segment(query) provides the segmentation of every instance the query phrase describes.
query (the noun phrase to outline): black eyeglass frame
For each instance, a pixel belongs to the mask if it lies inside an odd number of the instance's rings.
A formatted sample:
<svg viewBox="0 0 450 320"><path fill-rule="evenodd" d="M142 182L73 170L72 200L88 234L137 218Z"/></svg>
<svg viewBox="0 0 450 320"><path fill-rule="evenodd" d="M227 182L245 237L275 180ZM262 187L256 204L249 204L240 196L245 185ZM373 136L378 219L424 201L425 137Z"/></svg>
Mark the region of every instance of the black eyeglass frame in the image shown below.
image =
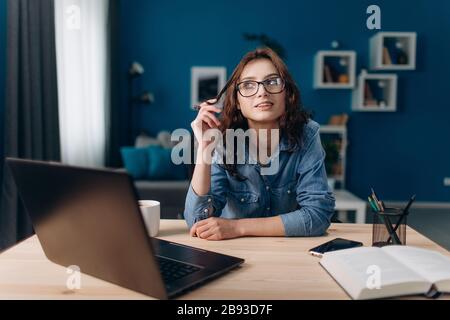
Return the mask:
<svg viewBox="0 0 450 320"><path fill-rule="evenodd" d="M260 85L262 84L265 90L269 93L273 94L277 94L283 92L285 89L286 84L283 78L281 77L271 77L273 78L266 79L262 81L251 80L247 80L240 82L236 85L236 91L243 97L251 97L257 94L259 90ZM239 88L240 85L244 83L248 83L249 82L257 83L258 86L254 94L253 94L246 96L242 94ZM269 81L273 80L276 79L280 79L282 83L282 87L281 90L276 92L272 92L267 89L266 84Z"/></svg>

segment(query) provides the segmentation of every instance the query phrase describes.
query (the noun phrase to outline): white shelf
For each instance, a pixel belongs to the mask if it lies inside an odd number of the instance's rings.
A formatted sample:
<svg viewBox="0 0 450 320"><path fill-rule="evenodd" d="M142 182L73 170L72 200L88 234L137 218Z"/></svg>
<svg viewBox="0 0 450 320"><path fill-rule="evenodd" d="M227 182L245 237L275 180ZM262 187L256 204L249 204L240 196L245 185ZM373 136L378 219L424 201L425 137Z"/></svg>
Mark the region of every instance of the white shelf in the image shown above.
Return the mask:
<svg viewBox="0 0 450 320"><path fill-rule="evenodd" d="M416 67L416 51L417 33L413 32L379 32L370 39L370 46L369 50L370 54L370 68L373 70L414 70ZM394 62L389 64L386 59L389 55L389 59L400 59L400 54L407 63L401 64Z"/></svg>
<svg viewBox="0 0 450 320"><path fill-rule="evenodd" d="M358 78L357 85L352 94L352 111L369 112L395 112L397 109L397 75L393 74L370 74L364 71L362 71Z"/></svg>
<svg viewBox="0 0 450 320"><path fill-rule="evenodd" d="M358 108L354 108L352 109L353 111L364 112L396 112L396 109L392 108L388 108L372 107L362 107Z"/></svg>
<svg viewBox="0 0 450 320"><path fill-rule="evenodd" d="M320 128L320 132L323 133L332 133L330 134L337 133L342 134L347 132L346 126L334 125L322 125Z"/></svg>
<svg viewBox="0 0 450 320"><path fill-rule="evenodd" d="M320 125L320 135L329 134L334 134L339 135L341 142L341 148L339 151L339 161L341 165L341 174L329 175L328 178L331 178L340 183L340 188L345 188L346 166L346 158L348 142L347 134L347 130L346 126L332 125Z"/></svg>
<svg viewBox="0 0 450 320"><path fill-rule="evenodd" d="M355 85L356 51L329 50L331 51L318 51L315 57L314 70L314 89L352 89ZM346 72L338 74L332 72L332 68L337 70L334 71L339 72L337 69L341 69ZM339 79L335 79L339 76L346 80L345 82L339 82ZM324 68L326 64L328 68Z"/></svg>

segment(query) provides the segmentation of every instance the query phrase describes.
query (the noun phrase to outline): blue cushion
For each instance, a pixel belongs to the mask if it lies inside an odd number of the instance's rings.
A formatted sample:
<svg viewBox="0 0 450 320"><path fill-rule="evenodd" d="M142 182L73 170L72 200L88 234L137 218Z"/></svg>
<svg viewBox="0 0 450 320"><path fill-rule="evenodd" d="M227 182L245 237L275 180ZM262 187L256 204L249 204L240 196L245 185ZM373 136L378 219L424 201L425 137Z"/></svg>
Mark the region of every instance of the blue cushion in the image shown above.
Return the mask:
<svg viewBox="0 0 450 320"><path fill-rule="evenodd" d="M121 153L125 168L130 175L135 179L143 179L147 178L148 162L148 157L147 148L123 147L121 149Z"/></svg>
<svg viewBox="0 0 450 320"><path fill-rule="evenodd" d="M187 178L187 172L186 168L184 164L176 165L171 161L171 155L172 149L164 148L160 146L149 146L147 150L148 152L148 167L147 178L151 180L183 180Z"/></svg>

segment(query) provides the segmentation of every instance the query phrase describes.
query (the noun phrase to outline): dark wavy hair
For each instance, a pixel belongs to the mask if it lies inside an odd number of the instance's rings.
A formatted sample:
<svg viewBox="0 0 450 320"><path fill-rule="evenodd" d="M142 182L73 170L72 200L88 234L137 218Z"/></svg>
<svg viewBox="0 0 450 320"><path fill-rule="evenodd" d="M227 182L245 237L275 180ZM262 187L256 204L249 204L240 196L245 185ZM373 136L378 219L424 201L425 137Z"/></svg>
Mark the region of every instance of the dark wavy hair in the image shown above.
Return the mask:
<svg viewBox="0 0 450 320"><path fill-rule="evenodd" d="M297 146L301 146L302 136L305 125L310 118L310 113L305 110L301 101L300 92L296 84L282 59L270 48L264 47L247 53L241 60L236 67L227 83L216 98L218 102L224 94L223 110L220 116L221 120L221 125L219 129L225 137L226 129L239 129L248 130L248 121L237 107L238 101L237 93L238 95L237 84L239 83L241 75L246 65L253 60L262 59L267 59L271 61L285 82L285 112L279 119L280 130L281 136L286 136L288 141L289 147L288 151L292 152ZM246 178L237 173L236 161L232 164L225 163L225 152L224 157L224 168L234 177L241 180Z"/></svg>

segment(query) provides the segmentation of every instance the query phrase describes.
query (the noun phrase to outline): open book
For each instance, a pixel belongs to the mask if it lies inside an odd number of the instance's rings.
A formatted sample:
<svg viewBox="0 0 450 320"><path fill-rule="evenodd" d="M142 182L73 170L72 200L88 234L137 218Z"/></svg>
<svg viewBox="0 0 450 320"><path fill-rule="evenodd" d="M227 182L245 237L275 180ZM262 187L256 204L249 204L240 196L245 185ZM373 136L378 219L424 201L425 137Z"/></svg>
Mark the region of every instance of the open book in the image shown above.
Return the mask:
<svg viewBox="0 0 450 320"><path fill-rule="evenodd" d="M324 268L353 299L373 299L407 295L424 294L429 295L433 292L450 293L450 258L434 251L407 246L396 246L374 247L361 247L325 253L320 262Z"/></svg>

